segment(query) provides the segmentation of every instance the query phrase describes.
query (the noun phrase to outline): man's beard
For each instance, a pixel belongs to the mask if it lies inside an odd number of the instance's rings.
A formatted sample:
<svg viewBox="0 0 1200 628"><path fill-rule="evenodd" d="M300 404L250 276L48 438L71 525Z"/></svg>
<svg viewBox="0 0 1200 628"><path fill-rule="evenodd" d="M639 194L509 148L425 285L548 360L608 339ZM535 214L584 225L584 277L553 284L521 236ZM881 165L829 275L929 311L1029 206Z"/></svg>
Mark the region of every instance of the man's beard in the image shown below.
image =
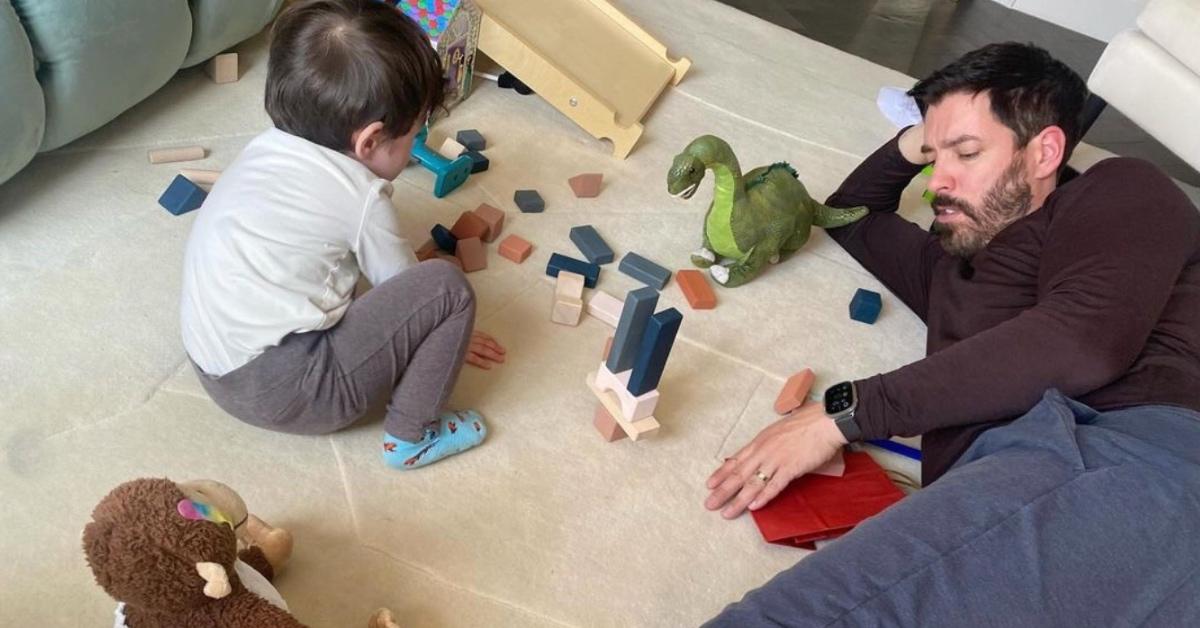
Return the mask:
<svg viewBox="0 0 1200 628"><path fill-rule="evenodd" d="M1003 229L1029 213L1032 201L1031 186L1023 178L1024 157L1018 152L997 182L986 193L981 207L975 207L963 200L938 194L931 204L934 208L945 207L957 210L971 221L958 224L934 223L934 232L938 234L944 249L953 255L969 259L979 252Z"/></svg>

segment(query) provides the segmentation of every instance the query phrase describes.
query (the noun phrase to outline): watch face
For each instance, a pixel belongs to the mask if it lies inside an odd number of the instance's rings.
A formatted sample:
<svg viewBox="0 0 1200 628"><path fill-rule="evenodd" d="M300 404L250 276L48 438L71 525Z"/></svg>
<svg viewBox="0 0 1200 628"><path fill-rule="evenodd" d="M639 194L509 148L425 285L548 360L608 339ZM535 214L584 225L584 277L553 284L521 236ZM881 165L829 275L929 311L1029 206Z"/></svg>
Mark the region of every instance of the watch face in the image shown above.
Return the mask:
<svg viewBox="0 0 1200 628"><path fill-rule="evenodd" d="M824 399L825 410L826 414L832 416L837 415L849 409L853 406L853 387L851 382L842 382L831 387L825 392Z"/></svg>

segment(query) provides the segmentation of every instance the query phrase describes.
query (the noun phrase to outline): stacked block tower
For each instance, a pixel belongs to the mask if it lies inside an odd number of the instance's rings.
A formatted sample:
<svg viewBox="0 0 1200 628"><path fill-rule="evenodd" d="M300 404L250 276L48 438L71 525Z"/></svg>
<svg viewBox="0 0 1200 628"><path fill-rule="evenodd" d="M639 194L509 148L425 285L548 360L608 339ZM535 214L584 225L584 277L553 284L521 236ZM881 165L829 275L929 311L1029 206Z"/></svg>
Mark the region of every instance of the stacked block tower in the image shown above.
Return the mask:
<svg viewBox="0 0 1200 628"><path fill-rule="evenodd" d="M607 357L594 375L589 375L588 384L600 401L595 420L596 428L610 441L628 436L632 440L651 434L660 427L653 414L659 398L658 386L682 320L680 312L673 307L654 314L659 294L654 288L645 287L628 293Z"/></svg>

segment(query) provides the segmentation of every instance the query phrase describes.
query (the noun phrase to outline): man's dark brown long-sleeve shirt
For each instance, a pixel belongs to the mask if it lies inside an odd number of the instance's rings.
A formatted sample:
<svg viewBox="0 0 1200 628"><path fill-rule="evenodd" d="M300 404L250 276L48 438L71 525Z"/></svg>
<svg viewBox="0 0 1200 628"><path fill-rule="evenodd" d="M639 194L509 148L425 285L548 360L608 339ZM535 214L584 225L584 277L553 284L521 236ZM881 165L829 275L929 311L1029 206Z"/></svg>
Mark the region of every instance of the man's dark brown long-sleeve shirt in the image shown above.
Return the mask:
<svg viewBox="0 0 1200 628"><path fill-rule="evenodd" d="M1100 410L1148 404L1177 405L1200 411L1200 214L1173 182L1150 163L1124 158L1107 159L1053 192L1042 207L1001 231L970 263L946 253L934 235L895 214L901 193L920 169L901 155L896 137L865 160L827 201L835 207L867 206L872 212L860 222L828 233L927 323L927 357L903 368L856 382L859 398L857 417L865 438L923 435L923 479L928 484L944 473L982 431L1022 415L1051 387Z"/></svg>

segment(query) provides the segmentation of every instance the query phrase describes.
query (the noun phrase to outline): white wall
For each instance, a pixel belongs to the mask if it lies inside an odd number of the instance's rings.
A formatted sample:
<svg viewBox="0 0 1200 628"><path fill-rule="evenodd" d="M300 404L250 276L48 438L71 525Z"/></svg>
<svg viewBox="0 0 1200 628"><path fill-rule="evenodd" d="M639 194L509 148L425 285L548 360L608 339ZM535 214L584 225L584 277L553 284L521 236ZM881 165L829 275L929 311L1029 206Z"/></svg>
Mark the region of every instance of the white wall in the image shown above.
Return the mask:
<svg viewBox="0 0 1200 628"><path fill-rule="evenodd" d="M1100 40L1106 42L1119 32L1134 27L1137 15L1148 0L994 0L1001 4Z"/></svg>

